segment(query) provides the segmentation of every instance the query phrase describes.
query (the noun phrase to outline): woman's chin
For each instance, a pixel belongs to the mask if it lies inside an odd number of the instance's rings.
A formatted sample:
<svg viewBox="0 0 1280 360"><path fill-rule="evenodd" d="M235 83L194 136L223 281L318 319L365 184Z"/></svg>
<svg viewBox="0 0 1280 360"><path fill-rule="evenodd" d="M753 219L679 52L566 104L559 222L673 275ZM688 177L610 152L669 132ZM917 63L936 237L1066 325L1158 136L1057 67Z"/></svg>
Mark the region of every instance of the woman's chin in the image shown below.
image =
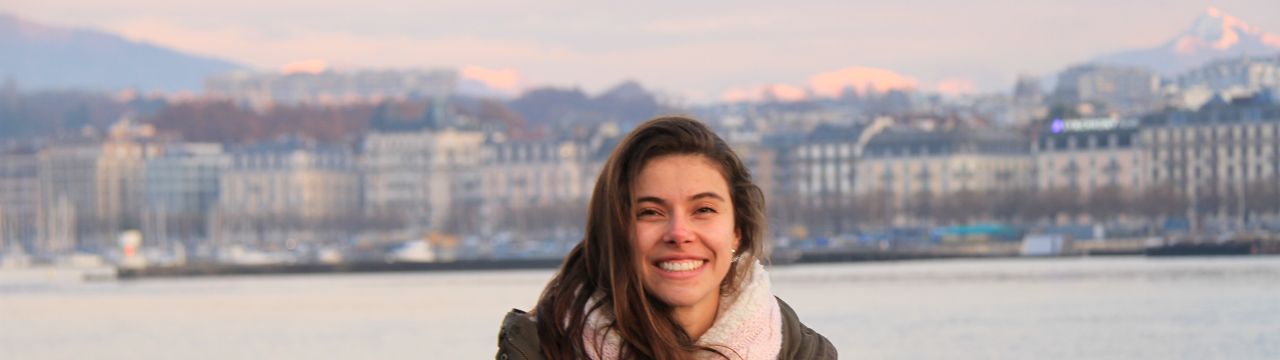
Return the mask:
<svg viewBox="0 0 1280 360"><path fill-rule="evenodd" d="M667 305L673 307L692 307L706 300L707 298L717 296L711 293L715 291L686 288L660 288L658 289L651 289L650 293Z"/></svg>

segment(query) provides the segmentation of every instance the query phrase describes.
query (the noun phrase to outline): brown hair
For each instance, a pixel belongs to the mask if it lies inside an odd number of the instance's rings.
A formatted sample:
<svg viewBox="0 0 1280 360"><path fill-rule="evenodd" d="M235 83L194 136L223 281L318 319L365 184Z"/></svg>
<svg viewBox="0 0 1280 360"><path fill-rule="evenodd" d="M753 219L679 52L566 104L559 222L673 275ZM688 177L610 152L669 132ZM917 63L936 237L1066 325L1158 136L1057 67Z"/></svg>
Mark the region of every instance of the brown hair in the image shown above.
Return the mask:
<svg viewBox="0 0 1280 360"><path fill-rule="evenodd" d="M737 292L745 272L762 256L765 221L763 193L752 181L746 167L728 145L704 124L685 117L661 117L647 121L628 134L611 154L598 178L589 203L584 237L567 255L560 269L544 289L535 308L539 338L544 355L552 359L587 358L583 337L588 316L591 312L604 310L613 315L609 330L617 333L622 340L621 349L624 358L655 359L674 359L691 358L698 351L720 352L713 349L697 345L673 318L668 305L646 293L634 259L631 240L634 235L631 196L633 181L649 160L666 155L687 154L703 156L718 166L729 187L735 228L741 239L737 251L741 257L728 272L721 285L725 293ZM585 307L594 296L596 301L590 310Z"/></svg>

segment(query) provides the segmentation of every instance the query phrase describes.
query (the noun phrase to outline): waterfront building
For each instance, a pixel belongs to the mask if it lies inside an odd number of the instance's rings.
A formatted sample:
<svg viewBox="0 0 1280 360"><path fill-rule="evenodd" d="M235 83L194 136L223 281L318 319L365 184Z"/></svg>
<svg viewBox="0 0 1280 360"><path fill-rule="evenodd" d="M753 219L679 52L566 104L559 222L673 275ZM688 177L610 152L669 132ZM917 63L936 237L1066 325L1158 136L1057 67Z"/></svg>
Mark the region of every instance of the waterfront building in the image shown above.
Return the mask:
<svg viewBox="0 0 1280 360"><path fill-rule="evenodd" d="M879 214L896 224L907 222L916 216L925 216L941 206L938 200L958 194L981 194L992 192L1028 189L1032 182L1032 160L1026 138L1020 134L994 129L979 129L957 128L926 130L911 128L896 128L879 133L869 140L856 167L857 180L854 184L854 191L870 210L863 212Z"/></svg>
<svg viewBox="0 0 1280 360"><path fill-rule="evenodd" d="M94 210L98 199L96 195L97 163L102 151L102 145L95 141L65 141L50 145L40 150L37 155L39 202L37 209L37 231L36 254L65 254L78 249L83 234L103 238L106 234L100 234L98 223L90 221L96 216Z"/></svg>
<svg viewBox="0 0 1280 360"><path fill-rule="evenodd" d="M354 154L345 147L316 144L299 138L286 138L273 142L232 149L230 153L230 165L219 181L219 197L215 210L208 221L210 235L218 246L239 244L268 248L290 247L299 244L343 241L345 232L355 227L360 207L360 179Z"/></svg>
<svg viewBox="0 0 1280 360"><path fill-rule="evenodd" d="M849 215L853 206L859 172L858 167L864 148L875 135L887 128L894 122L888 118L880 118L874 121L844 125L823 124L804 134L780 134L764 137L762 147L768 151L761 151L748 157L757 169L764 169L759 176L776 205L773 209L782 212L775 218L793 226L809 227L806 232L827 233L836 234L851 230L854 221Z"/></svg>
<svg viewBox="0 0 1280 360"><path fill-rule="evenodd" d="M1254 215L1268 214L1274 217L1280 210L1280 147L1280 105L1265 95L1224 101L1218 98L1197 110L1174 110L1152 114L1143 118L1142 149L1147 160L1145 172L1153 185L1170 186L1181 196L1188 200L1187 216L1194 220L1204 216L1246 225Z"/></svg>
<svg viewBox="0 0 1280 360"><path fill-rule="evenodd" d="M0 254L17 251L24 253L32 251L35 244L37 211L40 196L39 185L37 151L32 147L17 147L8 149L0 150Z"/></svg>
<svg viewBox="0 0 1280 360"><path fill-rule="evenodd" d="M112 125L108 130L107 138L102 142L95 173L96 221L102 226L104 238L97 241L96 248L119 248L118 235L124 230L138 230L142 224L142 213L145 201L145 162L161 154L164 144L156 138L155 130L151 125L137 123L127 116Z"/></svg>
<svg viewBox="0 0 1280 360"><path fill-rule="evenodd" d="M1142 190L1144 165L1141 142L1138 135L1140 122L1135 118L1104 117L1106 118L1054 119L1036 128L1036 135L1032 138L1031 149L1035 164L1035 188L1044 191L1068 191L1081 198L1087 198L1098 188L1109 187L1123 194L1134 194Z"/></svg>
<svg viewBox="0 0 1280 360"><path fill-rule="evenodd" d="M597 174L589 173L591 149L587 142L570 139L552 140L529 140L507 141L491 136L482 149L481 191L485 223L481 225L482 232L490 232L496 230L516 231L527 236L533 236L532 231L543 231L580 232L592 186L588 183L594 180Z"/></svg>
<svg viewBox="0 0 1280 360"><path fill-rule="evenodd" d="M213 210L219 199L220 177L230 166L231 158L224 152L221 144L211 143L169 143L164 146L162 153L146 162L144 171L145 195L145 206L142 218L142 228L144 243L148 246L158 246L171 249L179 243L188 248L198 245L207 237L207 215Z"/></svg>
<svg viewBox="0 0 1280 360"><path fill-rule="evenodd" d="M415 238L424 232L456 232L470 229L478 219L482 196L480 165L485 138L483 132L441 127L432 124L398 131L374 130L365 135L362 145L362 168L364 172L365 212L370 215L393 214L403 217L404 223Z"/></svg>

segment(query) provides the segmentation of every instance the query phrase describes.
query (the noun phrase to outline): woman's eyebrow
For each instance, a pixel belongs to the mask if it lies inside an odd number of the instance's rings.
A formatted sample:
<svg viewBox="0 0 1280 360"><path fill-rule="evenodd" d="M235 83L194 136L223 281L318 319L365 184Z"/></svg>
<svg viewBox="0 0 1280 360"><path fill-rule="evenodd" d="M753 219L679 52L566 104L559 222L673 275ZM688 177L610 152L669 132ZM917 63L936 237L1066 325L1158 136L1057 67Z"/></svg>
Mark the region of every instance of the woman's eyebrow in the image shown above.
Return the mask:
<svg viewBox="0 0 1280 360"><path fill-rule="evenodd" d="M694 201L707 198L715 199L721 201L727 201L724 197L714 192L707 191L709 192L704 192L690 196L688 201ZM636 199L636 203L641 203L648 202L656 204L660 206L664 206L669 205L667 201L658 197L652 196L643 196Z"/></svg>
<svg viewBox="0 0 1280 360"><path fill-rule="evenodd" d="M692 196L688 199L691 201L697 200L705 198L711 198L716 199L722 201L726 201L726 199L720 195L716 193L712 192L704 192Z"/></svg>
<svg viewBox="0 0 1280 360"><path fill-rule="evenodd" d="M660 198L652 196L645 196L637 198L636 203L650 202L662 206L668 205L666 201Z"/></svg>

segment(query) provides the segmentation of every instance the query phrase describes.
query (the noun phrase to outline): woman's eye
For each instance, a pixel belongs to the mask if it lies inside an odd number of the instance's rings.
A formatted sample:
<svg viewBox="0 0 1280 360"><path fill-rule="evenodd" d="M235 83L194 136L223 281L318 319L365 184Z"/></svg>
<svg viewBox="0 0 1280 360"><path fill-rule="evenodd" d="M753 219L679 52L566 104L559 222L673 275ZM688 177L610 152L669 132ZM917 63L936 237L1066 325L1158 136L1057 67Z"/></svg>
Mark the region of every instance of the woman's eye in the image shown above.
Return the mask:
<svg viewBox="0 0 1280 360"><path fill-rule="evenodd" d="M650 209L642 209L637 213L637 217L643 217L656 216L659 214L656 210Z"/></svg>
<svg viewBox="0 0 1280 360"><path fill-rule="evenodd" d="M710 213L716 213L716 210L712 208L708 207L703 207L696 210L695 213L699 214Z"/></svg>

